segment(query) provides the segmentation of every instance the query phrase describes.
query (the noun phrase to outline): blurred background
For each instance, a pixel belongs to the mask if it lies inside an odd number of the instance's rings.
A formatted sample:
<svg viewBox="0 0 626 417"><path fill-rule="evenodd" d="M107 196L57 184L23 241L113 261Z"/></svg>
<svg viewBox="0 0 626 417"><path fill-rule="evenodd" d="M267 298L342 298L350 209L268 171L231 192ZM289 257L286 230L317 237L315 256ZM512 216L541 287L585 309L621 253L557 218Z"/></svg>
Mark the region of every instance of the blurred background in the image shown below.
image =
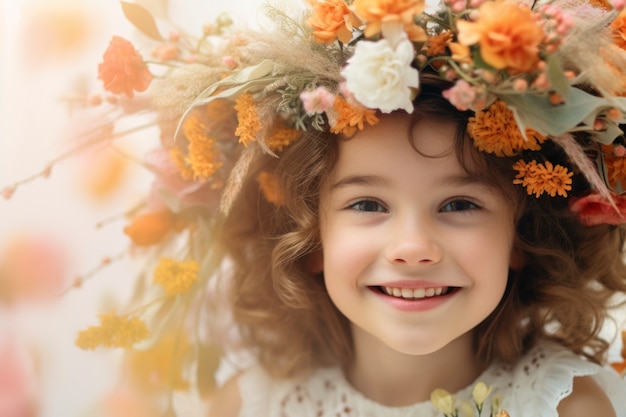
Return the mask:
<svg viewBox="0 0 626 417"><path fill-rule="evenodd" d="M148 410L119 389L116 377L119 351L82 351L74 345L77 332L93 324L99 311L123 304L130 295L137 266L121 256L131 244L123 232L123 210L133 206L146 192L151 176L117 152L105 149L69 154L77 145L76 132L87 127L69 123L69 117L77 102L93 91L102 92L97 76L97 65L112 36L116 34L130 39L139 50L148 42L124 17L118 0L0 0L0 417L78 417L83 416L138 417L151 415ZM263 0L135 0L158 17L165 17L189 31L200 34L205 24L213 22L221 12L228 12L238 24L255 25L262 19L256 10ZM152 137L135 137L118 145L123 152L139 156L154 144ZM200 415L189 401L183 410L182 415ZM621 344L616 343L610 353L617 360ZM623 322L623 314L616 315Z"/></svg>
<svg viewBox="0 0 626 417"><path fill-rule="evenodd" d="M149 413L117 388L116 377L119 351L82 351L74 345L78 331L94 324L100 310L124 303L131 292L136 267L126 259L117 260L131 245L124 233L123 212L145 195L150 175L112 150L100 149L64 156L79 144L72 137L83 127L68 122L75 103L91 92L103 92L97 76L97 66L113 35L125 36L140 50L149 42L125 19L119 0L0 0L0 417L66 417L91 416L140 417ZM205 24L212 22L224 11L241 24L257 25L259 0L204 0L136 0L158 18L169 17L170 21L199 36ZM155 138L136 137L118 144L124 153L139 155L154 144ZM78 280L83 281L79 288L72 285Z"/></svg>

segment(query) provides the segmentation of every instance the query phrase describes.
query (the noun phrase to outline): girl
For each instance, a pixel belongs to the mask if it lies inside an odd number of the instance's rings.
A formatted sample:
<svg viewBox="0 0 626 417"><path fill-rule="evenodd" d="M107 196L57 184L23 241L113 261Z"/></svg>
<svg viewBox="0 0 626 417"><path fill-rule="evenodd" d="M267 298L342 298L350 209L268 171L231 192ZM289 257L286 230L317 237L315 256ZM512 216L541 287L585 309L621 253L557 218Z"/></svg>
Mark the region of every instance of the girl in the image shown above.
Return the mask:
<svg viewBox="0 0 626 417"><path fill-rule="evenodd" d="M623 136L626 84L626 17L610 4L519 5L516 1L447 1L436 14L426 13L421 0L314 0L301 22L272 9L277 31L234 34L227 49L214 49L210 42L187 43L208 49L177 62L151 86L163 136L177 139L168 150L185 183L180 199L171 204L173 186L161 184L160 193L175 216L199 219L189 242L197 264L181 266L170 260L154 279L181 303L167 301L166 306L195 305L206 293L186 294L198 277L220 276L226 284L242 347L253 354L257 363L227 381L212 401L211 416L457 416L570 417L596 415L626 417L626 386L605 363L609 342L599 336L612 308L626 292L626 269L622 257L626 228L626 198L618 194L626 177ZM113 53L101 76L121 92L146 89L152 76L134 56L123 69L138 67L134 83L121 83L116 66L122 53ZM192 204L183 198L202 190L205 197Z"/></svg>

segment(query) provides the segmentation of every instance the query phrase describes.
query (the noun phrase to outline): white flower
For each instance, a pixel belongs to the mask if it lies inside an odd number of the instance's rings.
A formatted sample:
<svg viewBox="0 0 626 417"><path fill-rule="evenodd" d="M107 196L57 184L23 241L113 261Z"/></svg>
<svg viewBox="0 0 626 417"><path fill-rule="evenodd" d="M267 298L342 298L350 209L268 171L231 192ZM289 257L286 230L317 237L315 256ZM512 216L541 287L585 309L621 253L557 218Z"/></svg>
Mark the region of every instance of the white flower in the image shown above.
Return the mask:
<svg viewBox="0 0 626 417"><path fill-rule="evenodd" d="M348 61L348 65L340 72L346 80L348 89L361 104L367 107L380 109L384 114L402 108L410 114L413 110L412 102L414 90L419 86L419 75L417 69L411 67L414 57L414 50L412 44L404 34L404 39L398 42L395 49L387 39L382 39L376 42L364 41L358 42L353 55Z"/></svg>

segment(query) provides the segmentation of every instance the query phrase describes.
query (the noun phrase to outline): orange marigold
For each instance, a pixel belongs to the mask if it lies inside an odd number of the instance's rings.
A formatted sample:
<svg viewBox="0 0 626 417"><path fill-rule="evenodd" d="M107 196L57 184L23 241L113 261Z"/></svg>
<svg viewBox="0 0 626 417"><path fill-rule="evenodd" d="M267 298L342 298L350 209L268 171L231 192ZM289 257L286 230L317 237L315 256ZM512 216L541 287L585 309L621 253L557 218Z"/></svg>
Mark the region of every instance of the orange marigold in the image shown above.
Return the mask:
<svg viewBox="0 0 626 417"><path fill-rule="evenodd" d="M623 9L611 24L611 26L613 37L613 43L623 49L626 49L626 9Z"/></svg>
<svg viewBox="0 0 626 417"><path fill-rule="evenodd" d="M142 58L131 43L127 40L118 36L114 36L103 56L104 61L98 65L98 78L103 81L105 90L117 94L123 93L132 98L134 95L134 91L141 92L145 91L148 87L153 77Z"/></svg>
<svg viewBox="0 0 626 417"><path fill-rule="evenodd" d="M603 145L602 150L604 154L604 159L608 172L607 174L610 186L617 188L619 186L624 187L626 184L626 156L620 156L616 155L614 145Z"/></svg>
<svg viewBox="0 0 626 417"><path fill-rule="evenodd" d="M434 56L442 55L446 53L446 48L453 38L453 33L449 31L444 31L428 38L427 45L426 55L431 57Z"/></svg>
<svg viewBox="0 0 626 417"><path fill-rule="evenodd" d="M474 117L470 117L468 123L468 133L474 139L474 144L479 150L494 154L498 156L513 156L522 150L540 150L540 144L544 142L546 138L534 130L529 128L526 129L527 140L523 137L512 112L503 101L498 100L491 105L488 109L478 112Z"/></svg>
<svg viewBox="0 0 626 417"><path fill-rule="evenodd" d="M282 150L301 137L303 132L288 126L281 120L279 119L274 124L266 142L271 151L277 152L281 152Z"/></svg>
<svg viewBox="0 0 626 417"><path fill-rule="evenodd" d="M424 40L425 35L418 26L414 24L414 17L422 13L425 8L425 0L355 0L352 6L357 16L367 23L365 34L366 37L371 37L381 32L383 22L392 22L396 21L403 24L412 40Z"/></svg>
<svg viewBox="0 0 626 417"><path fill-rule="evenodd" d="M207 135L207 130L203 123L196 116L190 116L185 121L183 127L184 134L188 141L188 156L185 162L189 163L195 179L206 179L210 177L222 166L215 145L215 140Z"/></svg>
<svg viewBox="0 0 626 417"><path fill-rule="evenodd" d="M539 61L539 47L545 36L543 29L539 26L530 9L512 0L503 0L499 1L486 1L479 7L479 17L475 21L457 20L458 40L461 44L469 46L479 44L481 57L487 63L497 69L506 69L514 73L528 72L536 68Z"/></svg>
<svg viewBox="0 0 626 417"><path fill-rule="evenodd" d="M337 114L337 118L330 131L335 134L342 134L349 137L355 134L357 130L363 130L366 123L370 125L375 125L379 121L375 110L370 109L360 106L351 106L342 96L337 96L334 105L334 109Z"/></svg>
<svg viewBox="0 0 626 417"><path fill-rule="evenodd" d="M238 125L234 134L240 138L239 142L247 146L250 141L255 141L257 134L262 128L262 123L257 111L256 104L252 95L247 93L242 95L237 98L235 108L237 112Z"/></svg>
<svg viewBox="0 0 626 417"><path fill-rule="evenodd" d="M573 173L568 171L566 167L559 165L554 166L551 162L547 161L544 164L538 163L534 160L528 163L522 160L520 160L513 165L513 169L519 172L513 182L515 184L520 184L525 187L528 194L530 195L534 194L536 198L540 197L543 193L547 193L552 197L558 196L567 197L567 191L571 190L572 179Z"/></svg>
<svg viewBox="0 0 626 417"><path fill-rule="evenodd" d="M149 246L157 244L171 231L175 228L175 217L170 211L164 210L165 211L154 212L141 215L133 219L130 225L126 226L123 230L126 235L130 238L135 245L140 246Z"/></svg>
<svg viewBox="0 0 626 417"><path fill-rule="evenodd" d="M351 40L353 26L360 26L360 21L348 7L344 0L321 0L319 1L312 1L313 11L307 22L313 30L313 35L317 42L329 45L338 39L343 43L347 43Z"/></svg>
<svg viewBox="0 0 626 417"><path fill-rule="evenodd" d="M257 181L263 194L267 201L277 206L281 206L284 202L284 195L280 187L278 177L274 174L266 171L262 171L257 177Z"/></svg>

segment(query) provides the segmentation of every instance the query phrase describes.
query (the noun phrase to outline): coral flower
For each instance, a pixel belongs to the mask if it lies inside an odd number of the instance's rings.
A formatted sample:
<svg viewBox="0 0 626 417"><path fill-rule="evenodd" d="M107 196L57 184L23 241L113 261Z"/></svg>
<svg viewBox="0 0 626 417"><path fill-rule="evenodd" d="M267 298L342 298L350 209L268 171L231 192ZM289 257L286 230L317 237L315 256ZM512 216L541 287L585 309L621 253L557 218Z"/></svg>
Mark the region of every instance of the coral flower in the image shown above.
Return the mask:
<svg viewBox="0 0 626 417"><path fill-rule="evenodd" d="M360 25L360 21L348 7L344 0L322 0L313 3L313 12L307 22L313 30L313 35L317 42L329 45L338 39L343 43L348 43L352 38L352 27Z"/></svg>
<svg viewBox="0 0 626 417"><path fill-rule="evenodd" d="M457 21L458 39L460 43L468 46L479 44L480 48L480 54L484 61L496 69L506 69L513 73L529 72L534 69L539 61L539 46L544 38L544 31L538 24L531 11L527 7L521 6L515 1L500 0L502 1L488 1L482 4L479 10L479 18L473 22L461 20Z"/></svg>
<svg viewBox="0 0 626 417"><path fill-rule="evenodd" d="M497 101L486 110L476 113L475 117L470 117L468 125L468 133L474 140L474 144L479 150L494 154L498 156L513 156L522 150L540 150L540 144L545 141L545 137L530 128L526 129L526 140L523 136L512 113L503 101Z"/></svg>
<svg viewBox="0 0 626 417"><path fill-rule="evenodd" d="M611 195L612 202L604 196L597 192L594 192L586 196L574 198L570 199L569 204L570 209L576 216L581 223L586 226L591 226L605 224L614 225L618 225L626 223L626 196L614 194Z"/></svg>
<svg viewBox="0 0 626 417"><path fill-rule="evenodd" d="M152 76L141 56L130 42L125 39L118 36L114 36L103 56L104 61L98 66L98 78L103 81L105 90L117 94L123 93L132 98L134 95L134 91L141 92L145 91L148 87L152 79Z"/></svg>
<svg viewBox="0 0 626 417"><path fill-rule="evenodd" d="M371 37L381 32L383 23L396 22L402 23L408 29L411 39L415 40L416 33L414 22L414 17L422 13L425 8L425 2L422 0L355 0L352 6L357 16L367 23L367 27L365 33L365 37Z"/></svg>

